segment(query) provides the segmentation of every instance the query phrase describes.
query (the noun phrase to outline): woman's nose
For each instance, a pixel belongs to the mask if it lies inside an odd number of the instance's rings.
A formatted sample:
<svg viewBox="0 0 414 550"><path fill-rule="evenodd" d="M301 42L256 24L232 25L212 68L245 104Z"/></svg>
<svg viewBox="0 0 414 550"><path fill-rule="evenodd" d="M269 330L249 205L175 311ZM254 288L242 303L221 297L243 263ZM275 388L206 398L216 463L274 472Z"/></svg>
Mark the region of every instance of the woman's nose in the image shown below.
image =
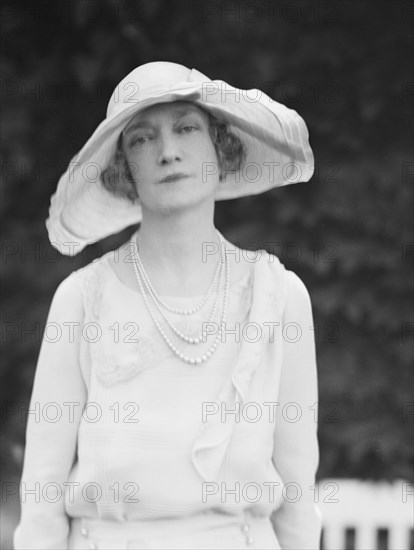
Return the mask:
<svg viewBox="0 0 414 550"><path fill-rule="evenodd" d="M165 132L161 133L159 140L159 164L165 164L173 162L175 160L181 160L181 153L178 141L176 136L170 130Z"/></svg>

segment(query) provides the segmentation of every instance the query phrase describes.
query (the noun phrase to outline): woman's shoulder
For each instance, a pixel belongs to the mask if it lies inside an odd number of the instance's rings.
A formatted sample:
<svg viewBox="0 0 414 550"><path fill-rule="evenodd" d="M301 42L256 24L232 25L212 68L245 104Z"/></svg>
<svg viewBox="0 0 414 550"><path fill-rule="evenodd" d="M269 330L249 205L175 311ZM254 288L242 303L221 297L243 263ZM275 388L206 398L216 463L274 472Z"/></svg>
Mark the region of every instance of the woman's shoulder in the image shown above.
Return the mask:
<svg viewBox="0 0 414 550"><path fill-rule="evenodd" d="M253 275L257 268L265 269L267 264L273 264L273 271L277 272L282 265L277 256L270 254L264 249L250 249L244 248L235 244L228 239L224 239L225 244L228 257L233 274L233 281L241 282L240 284L247 282L253 282Z"/></svg>
<svg viewBox="0 0 414 550"><path fill-rule="evenodd" d="M98 276L101 275L106 274L107 270L108 261L111 254L113 254L113 250L105 253L101 256L92 260L91 262L74 270L68 277L72 276L76 277L78 281L92 277L96 275Z"/></svg>
<svg viewBox="0 0 414 550"><path fill-rule="evenodd" d="M308 292L305 284L302 278L294 271L287 268L277 255L270 253L265 250L259 251L263 254L265 262L269 265L273 275L277 277L280 281L286 288L286 292L292 294Z"/></svg>
<svg viewBox="0 0 414 550"><path fill-rule="evenodd" d="M295 309L309 306L310 302L310 295L304 280L293 270L287 268L278 256L265 250L260 250L260 260L262 263L262 268L268 276L265 280L269 286L270 299L273 304L276 304L278 310L283 313L288 309Z"/></svg>
<svg viewBox="0 0 414 550"><path fill-rule="evenodd" d="M296 316L306 311L307 312L312 311L312 304L309 291L303 279L294 271L285 268L284 273L285 297L285 304L284 311L285 315L291 314Z"/></svg>
<svg viewBox="0 0 414 550"><path fill-rule="evenodd" d="M243 274L253 271L255 264L260 264L262 269L270 271L272 281L276 279L279 286L283 286L286 293L294 294L307 292L305 284L298 274L294 271L286 267L281 259L275 254L263 249L253 250L242 248L234 244L227 241L233 250L235 261L238 265L240 274L238 278L242 279Z"/></svg>
<svg viewBox="0 0 414 550"><path fill-rule="evenodd" d="M78 268L73 271L64 279L60 283L59 288L63 288L68 291L66 292L79 293L83 298L92 296L101 291L105 285L105 281L108 275L107 269L108 253L91 261L90 263Z"/></svg>

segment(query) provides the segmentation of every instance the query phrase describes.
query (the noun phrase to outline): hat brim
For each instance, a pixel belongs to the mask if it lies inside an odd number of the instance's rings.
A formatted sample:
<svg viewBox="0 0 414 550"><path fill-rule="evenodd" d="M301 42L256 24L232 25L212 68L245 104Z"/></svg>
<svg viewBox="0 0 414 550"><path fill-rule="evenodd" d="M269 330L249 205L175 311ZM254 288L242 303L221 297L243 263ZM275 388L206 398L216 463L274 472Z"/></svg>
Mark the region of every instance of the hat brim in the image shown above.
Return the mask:
<svg viewBox="0 0 414 550"><path fill-rule="evenodd" d="M208 94L202 82L186 83L182 88L157 90L149 96L120 109L102 121L80 151L72 159L67 169L59 180L56 192L52 196L46 225L51 243L63 254L76 255L86 246L141 221L142 214L139 202L134 204L124 198L115 196L105 189L99 179L100 174L107 166L114 153L118 137L129 120L140 111L158 103L178 101L191 101L227 122L230 130L240 138L246 149L247 155L242 168L237 172L227 172L217 191L216 200L224 200L262 193L270 189L295 183L309 181L314 171L314 159L305 122L297 112L275 101L259 90L239 90L222 81L214 80ZM223 89L227 91L223 102Z"/></svg>

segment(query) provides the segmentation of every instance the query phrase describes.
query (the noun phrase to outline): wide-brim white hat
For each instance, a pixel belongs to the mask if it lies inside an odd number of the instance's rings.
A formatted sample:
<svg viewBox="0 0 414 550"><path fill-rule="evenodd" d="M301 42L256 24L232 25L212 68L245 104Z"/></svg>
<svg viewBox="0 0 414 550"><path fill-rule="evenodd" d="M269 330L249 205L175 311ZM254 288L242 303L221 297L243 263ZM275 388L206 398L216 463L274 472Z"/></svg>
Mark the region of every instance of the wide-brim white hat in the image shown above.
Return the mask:
<svg viewBox="0 0 414 550"><path fill-rule="evenodd" d="M274 100L258 89L240 90L221 80L212 80L197 70L169 62L153 62L137 67L116 86L108 103L106 118L102 121L80 151L71 160L68 167L59 180L56 192L52 195L48 218L46 224L51 244L64 255L75 255L87 246L142 220L141 203L132 203L127 198L117 197L104 188L100 180L100 175L107 166L115 151L118 137L130 119L140 111L157 103L177 101L191 101L228 123L229 130L238 136L245 146L247 154L242 168L237 172L227 172L217 189L216 200L223 200L262 193L272 188L310 180L314 170L314 159L305 122L297 112Z"/></svg>

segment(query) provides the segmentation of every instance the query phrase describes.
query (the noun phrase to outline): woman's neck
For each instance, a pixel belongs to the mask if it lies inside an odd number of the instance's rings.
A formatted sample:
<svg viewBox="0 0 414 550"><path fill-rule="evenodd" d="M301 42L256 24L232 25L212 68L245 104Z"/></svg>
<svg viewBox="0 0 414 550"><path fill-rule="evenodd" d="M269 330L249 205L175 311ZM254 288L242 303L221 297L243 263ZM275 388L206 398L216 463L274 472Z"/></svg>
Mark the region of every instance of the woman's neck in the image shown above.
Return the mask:
<svg viewBox="0 0 414 550"><path fill-rule="evenodd" d="M181 220L174 223L154 224L143 222L136 236L135 240L142 263L151 281L157 289L166 294L172 294L179 289L183 289L190 294L202 294L208 286L220 257L222 251L219 238L212 219L208 222L200 220L190 226Z"/></svg>

